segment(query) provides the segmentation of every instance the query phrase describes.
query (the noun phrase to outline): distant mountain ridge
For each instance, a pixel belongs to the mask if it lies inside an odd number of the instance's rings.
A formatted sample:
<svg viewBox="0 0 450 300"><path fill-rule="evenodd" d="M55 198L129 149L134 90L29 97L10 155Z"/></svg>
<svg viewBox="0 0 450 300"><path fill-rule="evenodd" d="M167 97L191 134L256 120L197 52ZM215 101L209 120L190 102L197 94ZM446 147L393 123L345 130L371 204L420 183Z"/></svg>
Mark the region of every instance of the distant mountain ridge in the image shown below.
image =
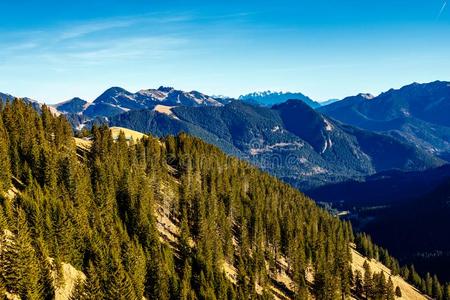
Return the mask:
<svg viewBox="0 0 450 300"><path fill-rule="evenodd" d="M315 101L301 93L297 92L296 93L288 92L282 92L265 91L261 92L255 92L244 95L239 96L237 99L247 103L260 105L269 107L278 104L282 103L288 100L293 99L301 100L309 106L313 108L317 108L321 106L321 104Z"/></svg>
<svg viewBox="0 0 450 300"><path fill-rule="evenodd" d="M15 97L11 95L3 93L0 93L0 101L4 103L8 101L11 101L15 99Z"/></svg>
<svg viewBox="0 0 450 300"><path fill-rule="evenodd" d="M151 109L160 104L168 106L178 106L178 105L195 107L200 106L221 106L230 101L225 99L211 97L196 91L185 92L169 87L160 87L157 89L151 89L141 90L135 93L132 93L120 87L112 87L107 90L86 107L82 114L88 117L109 117L132 110L147 109Z"/></svg>
<svg viewBox="0 0 450 300"><path fill-rule="evenodd" d="M15 100L15 99L19 99L26 103L31 105L35 110L40 112L44 103L39 102L36 100L26 97L19 98L15 96L8 94L4 93L0 93L0 101L4 104L7 102L11 102ZM59 114L59 111L58 111L54 108L50 106L49 105L50 110L55 114Z"/></svg>
<svg viewBox="0 0 450 300"><path fill-rule="evenodd" d="M321 107L324 106L340 101L340 99L331 99L321 102L319 102L319 103Z"/></svg>
<svg viewBox="0 0 450 300"><path fill-rule="evenodd" d="M17 97L14 96L9 94L4 93L0 93L0 101L3 103L10 102L14 101ZM19 98L26 103L30 104L36 109L41 109L39 108L43 105L42 104L35 100L26 97L22 98Z"/></svg>
<svg viewBox="0 0 450 300"><path fill-rule="evenodd" d="M396 90L392 89L375 97L361 94L357 96L349 97L341 101L319 108L319 111L339 121L365 129L385 133L404 141L416 144L431 153L437 154L448 158L450 151L450 82L437 81L432 83L422 84L414 83Z"/></svg>

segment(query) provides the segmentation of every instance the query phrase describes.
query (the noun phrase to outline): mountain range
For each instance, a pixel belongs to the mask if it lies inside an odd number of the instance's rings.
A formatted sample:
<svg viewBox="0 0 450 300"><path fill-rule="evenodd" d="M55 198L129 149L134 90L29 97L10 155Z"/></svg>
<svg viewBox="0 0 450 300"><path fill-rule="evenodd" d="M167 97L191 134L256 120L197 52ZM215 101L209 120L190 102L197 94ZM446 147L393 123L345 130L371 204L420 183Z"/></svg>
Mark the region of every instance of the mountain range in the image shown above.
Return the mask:
<svg viewBox="0 0 450 300"><path fill-rule="evenodd" d="M108 117L132 110L147 109L153 109L156 105L197 107L200 106L221 106L235 100L231 98L222 96L209 96L196 91L186 92L167 87L160 87L157 89L147 89L132 93L120 87L113 87L108 89L98 97L91 103L77 97L67 101L54 105L59 111L70 114L82 114L88 117ZM256 92L245 95L239 96L238 100L254 105L270 107L275 104L279 104L291 99L297 99L302 101L313 108L319 108L321 104L300 93L265 91L267 92Z"/></svg>
<svg viewBox="0 0 450 300"><path fill-rule="evenodd" d="M342 122L368 130L384 133L406 142L412 143L429 152L447 159L450 157L450 82L437 81L432 83L422 84L415 83L398 89L392 89L375 97L368 94L360 94L356 96L346 98L340 101L317 109L328 116Z"/></svg>
<svg viewBox="0 0 450 300"><path fill-rule="evenodd" d="M133 110L152 109L157 105L197 107L198 106L222 106L231 100L226 99L211 97L196 91L185 92L169 87L160 87L157 89L151 89L141 90L135 93L132 93L120 87L112 87L107 90L98 97L91 103L79 98L74 98L68 101L53 106L61 111L72 114L82 114L88 118L103 117L109 117Z"/></svg>

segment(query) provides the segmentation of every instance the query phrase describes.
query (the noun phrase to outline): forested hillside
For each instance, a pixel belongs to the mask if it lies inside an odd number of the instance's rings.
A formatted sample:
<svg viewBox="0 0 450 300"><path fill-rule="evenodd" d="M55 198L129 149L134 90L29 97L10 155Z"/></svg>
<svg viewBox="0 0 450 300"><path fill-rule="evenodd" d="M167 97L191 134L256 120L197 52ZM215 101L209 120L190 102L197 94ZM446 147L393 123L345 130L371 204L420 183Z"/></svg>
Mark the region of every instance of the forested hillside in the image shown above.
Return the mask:
<svg viewBox="0 0 450 300"><path fill-rule="evenodd" d="M216 148L185 134L160 140L145 136L139 141L128 141L123 133L114 140L108 127L93 127L91 135L92 141L77 149L70 126L63 116L56 117L44 106L41 115L19 100L0 109L0 226L3 232L0 242L0 295L7 293L26 299L53 299L55 286L50 264L56 264L57 278L65 262L86 274L86 279L78 282L71 299L208 299L289 298L342 299L347 297L382 299L393 299L393 283L381 273L373 276L368 269L364 279L368 284L361 291L352 273L350 244L354 241L350 224L331 216L298 191L242 161L226 156Z"/></svg>

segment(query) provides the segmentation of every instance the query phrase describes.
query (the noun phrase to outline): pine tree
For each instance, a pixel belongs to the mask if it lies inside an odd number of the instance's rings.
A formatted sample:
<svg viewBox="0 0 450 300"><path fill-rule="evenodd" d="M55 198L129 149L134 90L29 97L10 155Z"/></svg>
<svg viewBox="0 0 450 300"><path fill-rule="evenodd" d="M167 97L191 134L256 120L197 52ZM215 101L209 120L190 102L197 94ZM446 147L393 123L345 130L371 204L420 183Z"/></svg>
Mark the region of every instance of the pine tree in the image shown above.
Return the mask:
<svg viewBox="0 0 450 300"><path fill-rule="evenodd" d="M443 291L440 283L436 275L434 275L432 279L432 297L438 300L442 300L443 298Z"/></svg>
<svg viewBox="0 0 450 300"><path fill-rule="evenodd" d="M450 283L448 283L445 285L444 292L444 299L446 300L450 300Z"/></svg>
<svg viewBox="0 0 450 300"><path fill-rule="evenodd" d="M113 274L109 275L107 293L109 299L126 300L132 300L140 298L136 296L130 279L128 275L120 264L119 264Z"/></svg>
<svg viewBox="0 0 450 300"><path fill-rule="evenodd" d="M410 279L410 272L408 266L403 266L400 271L400 276L406 280L409 281Z"/></svg>
<svg viewBox="0 0 450 300"><path fill-rule="evenodd" d="M86 281L82 279L78 278L74 284L73 288L69 296L68 300L87 300L89 299L86 291Z"/></svg>
<svg viewBox="0 0 450 300"><path fill-rule="evenodd" d="M411 265L410 268L410 282L412 282L412 284L420 289L425 292L426 292L426 286L422 286L422 279L419 275L415 270L415 269L414 265Z"/></svg>
<svg viewBox="0 0 450 300"><path fill-rule="evenodd" d="M386 286L386 300L395 300L394 285L393 281L392 280L391 276L389 276Z"/></svg>
<svg viewBox="0 0 450 300"><path fill-rule="evenodd" d="M374 291L374 286L372 274L370 266L366 260L363 265L364 271L364 291L367 299L373 297Z"/></svg>
<svg viewBox="0 0 450 300"><path fill-rule="evenodd" d="M386 282L385 277L383 272L382 271L378 274L374 274L373 279L374 283L373 292L373 298L377 300L382 300L386 294Z"/></svg>
<svg viewBox="0 0 450 300"><path fill-rule="evenodd" d="M433 294L433 280L430 274L431 273L427 273L425 277L425 288L424 290L426 294L432 296Z"/></svg>
<svg viewBox="0 0 450 300"><path fill-rule="evenodd" d="M52 272L52 266L48 258L48 254L45 250L44 244L39 239L36 247L36 256L38 264L39 272L39 286L41 291L41 295L42 299L47 299L49 300L54 298L55 293L54 280Z"/></svg>
<svg viewBox="0 0 450 300"><path fill-rule="evenodd" d="M182 261L184 261L190 257L191 253L191 245L190 230L188 220L188 216L187 209L185 206L181 206L181 215L180 236L179 240L180 248L180 253Z"/></svg>
<svg viewBox="0 0 450 300"><path fill-rule="evenodd" d="M99 276L93 263L90 261L88 265L86 277L87 277L83 284L80 284L80 289L77 293L85 294L86 298L84 299L103 299L105 294L102 288Z"/></svg>
<svg viewBox="0 0 450 300"><path fill-rule="evenodd" d="M182 300L187 300L190 298L191 292L191 279L192 273L191 268L191 264L189 261L185 261L182 273L182 276L180 288L180 293L179 298Z"/></svg>
<svg viewBox="0 0 450 300"><path fill-rule="evenodd" d="M355 275L355 292L358 296L362 297L364 293L364 285L361 272L358 270L356 270Z"/></svg>
<svg viewBox="0 0 450 300"><path fill-rule="evenodd" d="M137 298L141 298L144 294L146 274L147 273L146 266L146 262L145 255L142 249L136 241L131 242L124 246L123 245L124 251L122 262L123 261L124 268L129 275L133 288L135 294Z"/></svg>

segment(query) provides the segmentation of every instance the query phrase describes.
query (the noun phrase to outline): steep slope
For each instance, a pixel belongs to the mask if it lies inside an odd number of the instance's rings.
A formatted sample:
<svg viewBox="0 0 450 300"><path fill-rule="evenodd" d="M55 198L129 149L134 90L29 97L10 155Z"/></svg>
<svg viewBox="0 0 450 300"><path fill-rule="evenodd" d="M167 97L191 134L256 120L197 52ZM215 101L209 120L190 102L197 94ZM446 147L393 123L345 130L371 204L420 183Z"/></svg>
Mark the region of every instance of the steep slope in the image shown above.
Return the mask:
<svg viewBox="0 0 450 300"><path fill-rule="evenodd" d="M376 97L364 95L350 97L338 102L319 108L321 112L337 120L365 129L383 132L418 145L429 152L436 153L446 158L450 150L450 119L448 115L450 108L450 83L437 81L431 83L421 84L414 83L397 90L390 90Z"/></svg>
<svg viewBox="0 0 450 300"><path fill-rule="evenodd" d="M87 117L93 118L98 117L110 117L127 111L153 108L158 105L173 106L179 106L179 105L192 107L203 106L221 106L230 100L221 99L208 96L196 91L186 92L167 87L160 87L157 89L142 90L135 93L129 92L119 87L113 87L107 90L90 104L83 113Z"/></svg>
<svg viewBox="0 0 450 300"><path fill-rule="evenodd" d="M269 107L274 105L279 104L291 99L295 99L303 101L304 103L313 108L317 108L321 106L321 104L315 101L301 93L281 92L263 91L265 92L255 92L244 95L239 96L239 100L247 103L260 105Z"/></svg>
<svg viewBox="0 0 450 300"><path fill-rule="evenodd" d="M112 126L118 126L151 133L158 136L187 132L219 147L226 152L247 160L286 181L304 189L330 182L341 181L351 178L356 178L387 169L417 170L440 165L441 161L413 147L387 136L372 133L341 124L325 117L298 100L293 100L270 108L254 106L237 101L221 107L189 107L181 106L172 108L169 114L146 110L133 111L110 118L108 123Z"/></svg>
<svg viewBox="0 0 450 300"><path fill-rule="evenodd" d="M377 261L372 259L372 260L367 258L362 255L356 250L352 249L352 268L355 273L358 271L364 274L364 263L368 263L371 270L375 273L382 273L391 278L395 286L400 288L402 295L401 297L395 297L395 299L416 300L425 300L430 298L422 293L416 288L409 283L404 280L401 276L393 274L392 270L391 270L384 265Z"/></svg>

